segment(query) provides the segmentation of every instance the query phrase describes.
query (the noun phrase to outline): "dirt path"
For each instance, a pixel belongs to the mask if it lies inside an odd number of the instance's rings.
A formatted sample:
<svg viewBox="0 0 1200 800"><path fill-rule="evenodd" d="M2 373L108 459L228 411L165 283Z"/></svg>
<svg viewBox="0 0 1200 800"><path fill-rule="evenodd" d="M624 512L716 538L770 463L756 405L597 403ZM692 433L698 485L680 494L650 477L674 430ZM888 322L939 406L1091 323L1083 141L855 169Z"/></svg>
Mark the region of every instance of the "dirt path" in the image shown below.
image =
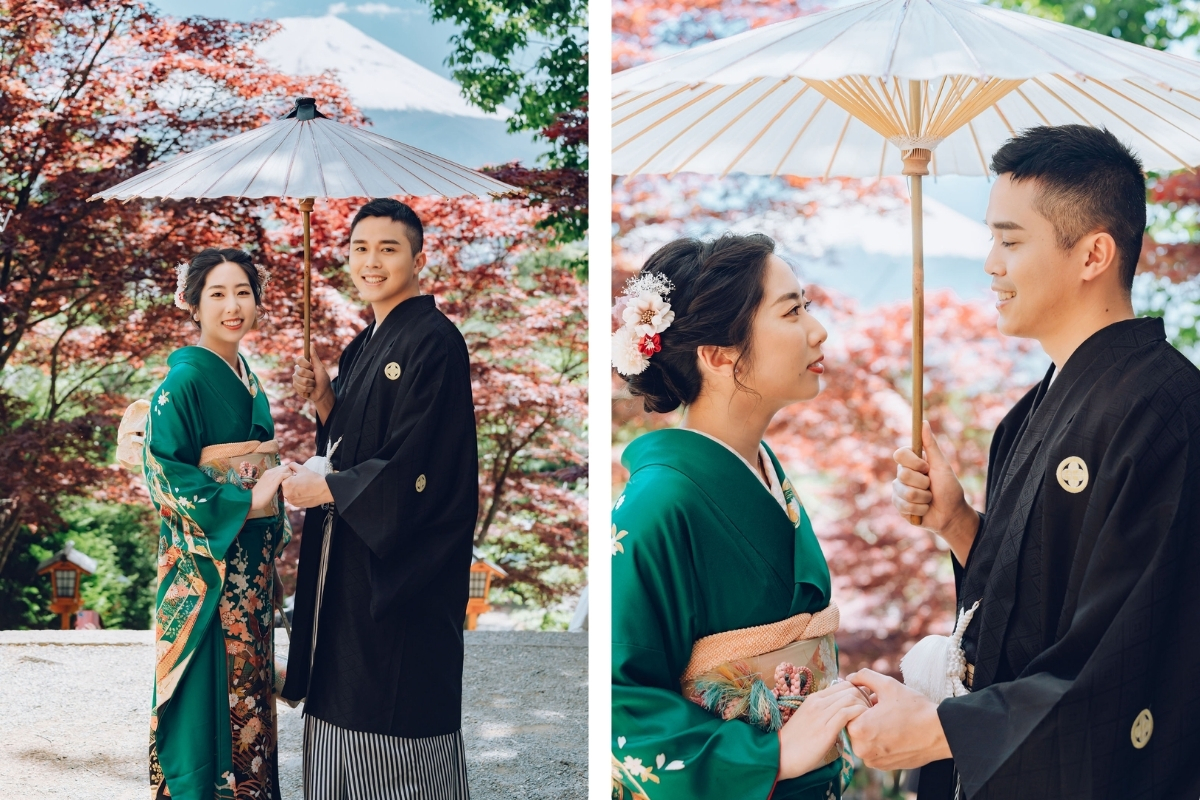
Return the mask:
<svg viewBox="0 0 1200 800"><path fill-rule="evenodd" d="M0 796L6 800L144 800L149 795L146 762L148 712L153 653L149 631L0 631ZM529 632L467 632L463 720L472 800L522 797L551 800L586 797L587 707L586 634ZM280 704L280 770L284 800L301 800L301 711ZM278 630L280 650L286 646Z"/></svg>

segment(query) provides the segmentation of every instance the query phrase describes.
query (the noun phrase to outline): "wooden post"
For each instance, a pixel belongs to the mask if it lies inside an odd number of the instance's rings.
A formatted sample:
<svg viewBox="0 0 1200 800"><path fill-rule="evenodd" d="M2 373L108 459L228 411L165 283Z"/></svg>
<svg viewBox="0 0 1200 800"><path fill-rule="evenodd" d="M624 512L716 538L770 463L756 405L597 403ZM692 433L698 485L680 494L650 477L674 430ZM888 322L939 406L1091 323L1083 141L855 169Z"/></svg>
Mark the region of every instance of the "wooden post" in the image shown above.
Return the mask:
<svg viewBox="0 0 1200 800"><path fill-rule="evenodd" d="M912 280L913 302L912 335L912 449L916 455L922 456L923 392L923 329L924 305L923 226L923 208L922 177L928 174L932 153L929 149L917 148L903 153L903 174L910 179L913 257ZM921 115L921 81L910 80L910 132L915 137L920 136ZM907 519L914 525L921 524L921 517L910 515Z"/></svg>
<svg viewBox="0 0 1200 800"><path fill-rule="evenodd" d="M300 201L300 208L303 220L303 239L304 257L303 298L304 358L311 362L312 358L311 349L311 261L310 216L314 203L313 198L307 198Z"/></svg>

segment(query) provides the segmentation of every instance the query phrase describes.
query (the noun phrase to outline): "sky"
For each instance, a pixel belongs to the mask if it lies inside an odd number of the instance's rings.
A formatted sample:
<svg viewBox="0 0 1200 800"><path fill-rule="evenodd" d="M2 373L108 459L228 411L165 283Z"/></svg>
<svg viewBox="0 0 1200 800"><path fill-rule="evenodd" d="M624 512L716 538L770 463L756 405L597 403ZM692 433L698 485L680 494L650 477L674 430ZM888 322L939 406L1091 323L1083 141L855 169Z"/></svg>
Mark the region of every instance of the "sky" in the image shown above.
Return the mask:
<svg viewBox="0 0 1200 800"><path fill-rule="evenodd" d="M443 22L435 23L430 19L428 6L416 0L389 0L385 2L343 2L331 3L326 0L150 0L162 13L178 16L199 15L243 21L258 19L303 16L321 16L332 12L384 44L437 74L450 78L450 71L443 63L451 49L448 43L457 26Z"/></svg>

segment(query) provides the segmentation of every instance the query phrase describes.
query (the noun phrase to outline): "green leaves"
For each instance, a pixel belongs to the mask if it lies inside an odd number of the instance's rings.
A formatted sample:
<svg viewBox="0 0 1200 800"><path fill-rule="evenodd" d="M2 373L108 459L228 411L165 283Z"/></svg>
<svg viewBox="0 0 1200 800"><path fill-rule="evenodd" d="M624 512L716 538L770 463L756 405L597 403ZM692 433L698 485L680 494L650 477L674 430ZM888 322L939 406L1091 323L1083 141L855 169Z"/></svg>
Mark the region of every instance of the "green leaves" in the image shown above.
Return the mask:
<svg viewBox="0 0 1200 800"><path fill-rule="evenodd" d="M521 2L517 0L427 0L434 20L455 22L462 30L450 40L455 48L446 61L471 102L490 112L512 99L515 113L509 120L510 131L542 130L553 124L559 115L577 109L587 90L587 5L579 0L551 0L547 2ZM566 163L550 163L557 167Z"/></svg>
<svg viewBox="0 0 1200 800"><path fill-rule="evenodd" d="M547 0L540 2L513 0L427 0L433 20L454 22L462 29L450 40L454 48L447 62L469 101L490 113L505 105L514 111L507 121L510 132L531 131L549 147L540 159L546 169L530 169L517 164L502 168L495 175L525 190L529 205L546 207L548 216L541 226L552 231L557 244L582 240L587 231L587 91L588 69L587 9L585 0Z"/></svg>
<svg viewBox="0 0 1200 800"><path fill-rule="evenodd" d="M1050 0L1000 0L998 6L1065 23L1133 43L1164 50L1171 41L1182 39L1200 33L1200 12L1194 4L1172 0L1071 0L1062 3Z"/></svg>

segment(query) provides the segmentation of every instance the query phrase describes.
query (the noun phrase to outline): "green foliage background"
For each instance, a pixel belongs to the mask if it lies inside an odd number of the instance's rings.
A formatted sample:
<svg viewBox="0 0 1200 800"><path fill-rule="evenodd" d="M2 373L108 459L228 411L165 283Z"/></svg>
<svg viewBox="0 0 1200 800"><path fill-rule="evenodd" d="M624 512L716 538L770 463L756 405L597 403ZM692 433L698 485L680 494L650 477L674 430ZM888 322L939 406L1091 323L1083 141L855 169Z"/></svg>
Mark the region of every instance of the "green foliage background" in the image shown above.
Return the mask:
<svg viewBox="0 0 1200 800"><path fill-rule="evenodd" d="M47 535L36 535L27 529L22 531L0 579L0 629L58 628L59 616L46 611L51 601L51 582L48 575L36 576L37 564L72 540L76 549L96 560L98 572L81 580L81 591L84 607L98 612L106 628L149 629L151 624L156 584L157 521L150 506L120 504L89 499L71 499L60 512L65 522L64 528Z"/></svg>
<svg viewBox="0 0 1200 800"><path fill-rule="evenodd" d="M1068 0L1062 3L1051 0L1001 0L997 5L1092 31L1137 44L1163 50L1173 41L1185 39L1200 33L1200 10L1192 0L1116 0L1090 2L1083 0Z"/></svg>

